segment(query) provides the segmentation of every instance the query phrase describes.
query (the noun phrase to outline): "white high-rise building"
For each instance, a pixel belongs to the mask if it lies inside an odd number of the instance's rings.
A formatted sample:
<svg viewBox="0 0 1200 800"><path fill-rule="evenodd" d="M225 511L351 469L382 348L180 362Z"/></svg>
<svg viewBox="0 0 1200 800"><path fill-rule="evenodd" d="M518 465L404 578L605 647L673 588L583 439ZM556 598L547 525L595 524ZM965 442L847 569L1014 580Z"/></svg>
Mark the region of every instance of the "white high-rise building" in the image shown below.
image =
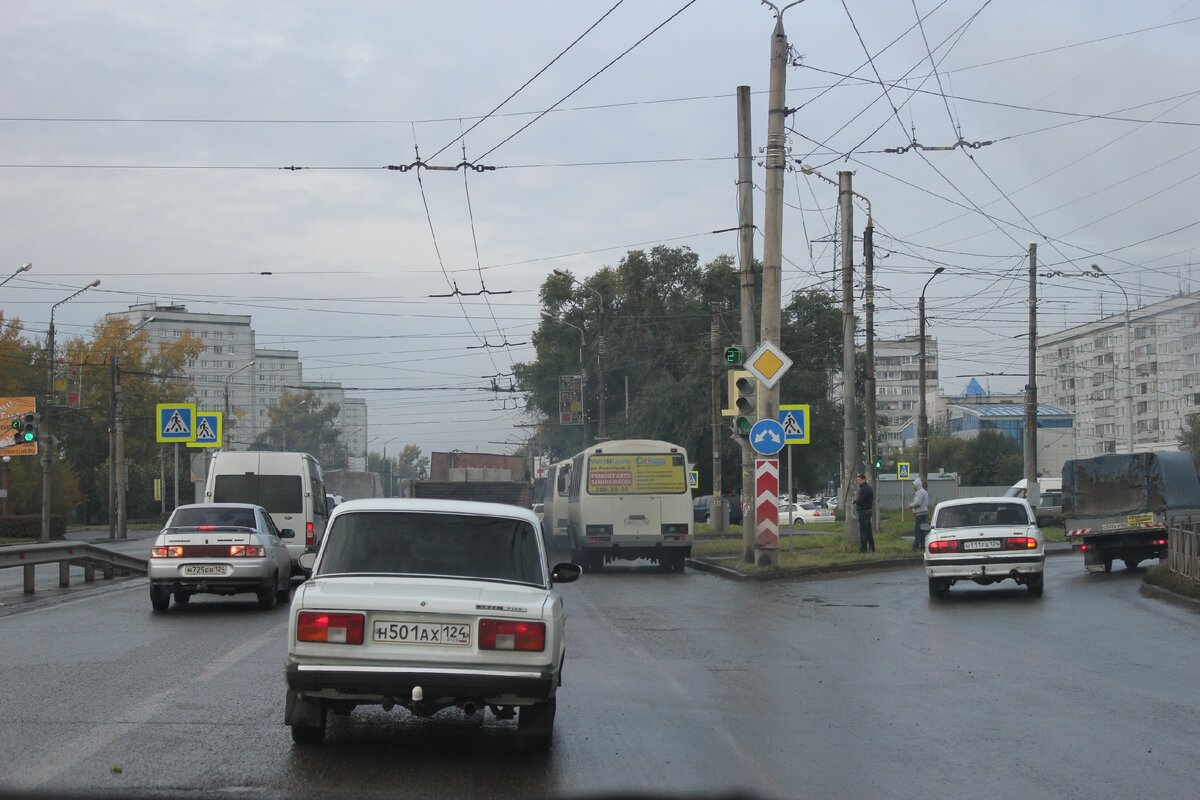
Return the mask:
<svg viewBox="0 0 1200 800"><path fill-rule="evenodd" d="M902 432L907 424L918 415L920 391L919 358L920 340L917 335L894 340L877 340L874 345L877 427L880 447L886 450L899 450L903 445ZM937 340L926 336L926 374L927 414L931 419L935 409L934 403L938 397L938 357Z"/></svg>
<svg viewBox="0 0 1200 800"><path fill-rule="evenodd" d="M1075 451L1080 458L1101 453L1128 452L1131 421L1134 451L1175 449L1188 415L1200 412L1200 293L1182 295L1131 311L1127 326L1124 312L1037 338L1039 370L1047 376L1039 380L1039 399L1075 412Z"/></svg>

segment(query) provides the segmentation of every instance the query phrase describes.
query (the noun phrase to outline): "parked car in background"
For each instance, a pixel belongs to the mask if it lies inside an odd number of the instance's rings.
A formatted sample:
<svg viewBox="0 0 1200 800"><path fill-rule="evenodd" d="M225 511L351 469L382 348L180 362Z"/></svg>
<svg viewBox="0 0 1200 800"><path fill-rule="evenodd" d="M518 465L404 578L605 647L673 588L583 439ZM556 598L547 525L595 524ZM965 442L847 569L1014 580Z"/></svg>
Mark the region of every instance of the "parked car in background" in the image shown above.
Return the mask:
<svg viewBox="0 0 1200 800"><path fill-rule="evenodd" d="M973 497L941 502L936 506L925 542L924 559L931 597L945 597L954 583L965 579L983 585L1011 579L1026 586L1033 597L1041 597L1043 593L1044 549L1043 538L1031 508L1025 499L1017 497Z"/></svg>
<svg viewBox="0 0 1200 800"><path fill-rule="evenodd" d="M711 495L704 495L693 498L693 521L700 522L711 522ZM737 496L724 496L728 512L728 523L733 524L743 524L743 510L741 506L741 498Z"/></svg>
<svg viewBox="0 0 1200 800"><path fill-rule="evenodd" d="M815 502L794 504L790 503L779 506L779 524L784 525L799 525L818 522L829 522L835 520L835 515L832 509L825 508Z"/></svg>
<svg viewBox="0 0 1200 800"><path fill-rule="evenodd" d="M223 595L254 592L261 608L268 609L290 598L291 557L285 543L295 539L295 532L290 529L279 531L265 508L250 504L210 503L185 505L177 507L152 546L148 569L151 602L154 611L166 611L173 595L176 605L186 605L193 595L204 593Z"/></svg>
<svg viewBox="0 0 1200 800"><path fill-rule="evenodd" d="M541 750L550 747L556 710L556 698L565 656L565 614L556 584L576 580L583 570L572 562L549 566L540 521L528 508L491 503L411 499L351 500L335 509L319 553L302 555L302 564L313 577L297 588L290 613L287 641L285 719L297 744L318 744L324 739L328 712L348 714L358 705L401 706L422 719L454 705L470 718L488 708L497 719L517 719L517 735L524 744Z"/></svg>

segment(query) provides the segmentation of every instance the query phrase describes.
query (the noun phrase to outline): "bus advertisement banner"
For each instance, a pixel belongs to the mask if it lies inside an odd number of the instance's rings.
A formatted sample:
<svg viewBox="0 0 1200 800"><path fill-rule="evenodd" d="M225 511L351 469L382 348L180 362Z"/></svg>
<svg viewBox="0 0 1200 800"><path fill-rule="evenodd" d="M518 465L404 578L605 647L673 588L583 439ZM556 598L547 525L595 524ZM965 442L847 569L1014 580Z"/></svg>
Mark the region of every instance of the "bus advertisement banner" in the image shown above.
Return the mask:
<svg viewBox="0 0 1200 800"><path fill-rule="evenodd" d="M688 491L687 470L682 456L671 454L597 454L589 457L587 479L587 492L594 495L617 494L681 494Z"/></svg>

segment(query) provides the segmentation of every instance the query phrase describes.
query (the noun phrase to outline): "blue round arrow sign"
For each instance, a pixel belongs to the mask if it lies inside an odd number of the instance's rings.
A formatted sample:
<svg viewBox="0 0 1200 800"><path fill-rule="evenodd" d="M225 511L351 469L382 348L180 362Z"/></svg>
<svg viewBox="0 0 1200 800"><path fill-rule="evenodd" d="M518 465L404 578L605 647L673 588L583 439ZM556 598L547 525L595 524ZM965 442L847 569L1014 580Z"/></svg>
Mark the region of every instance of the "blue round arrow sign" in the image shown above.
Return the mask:
<svg viewBox="0 0 1200 800"><path fill-rule="evenodd" d="M785 447L785 433L782 424L773 419L762 419L755 423L750 432L749 438L754 450L762 455L769 456L777 454Z"/></svg>

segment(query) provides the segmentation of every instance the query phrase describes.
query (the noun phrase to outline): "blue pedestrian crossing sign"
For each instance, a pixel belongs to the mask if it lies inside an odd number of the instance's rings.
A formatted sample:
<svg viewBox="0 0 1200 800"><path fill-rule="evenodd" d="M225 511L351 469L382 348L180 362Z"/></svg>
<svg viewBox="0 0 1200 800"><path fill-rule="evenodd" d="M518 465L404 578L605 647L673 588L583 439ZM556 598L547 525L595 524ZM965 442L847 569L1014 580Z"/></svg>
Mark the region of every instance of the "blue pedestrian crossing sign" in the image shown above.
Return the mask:
<svg viewBox="0 0 1200 800"><path fill-rule="evenodd" d="M196 440L196 407L194 403L161 403L156 405L156 441L162 443L188 443Z"/></svg>
<svg viewBox="0 0 1200 800"><path fill-rule="evenodd" d="M783 428L785 439L785 444L790 445L810 444L810 406L806 404L781 404L779 408L779 422Z"/></svg>
<svg viewBox="0 0 1200 800"><path fill-rule="evenodd" d="M219 448L223 446L223 413L214 411L201 411L196 412L196 436L195 441L186 444L191 448Z"/></svg>

